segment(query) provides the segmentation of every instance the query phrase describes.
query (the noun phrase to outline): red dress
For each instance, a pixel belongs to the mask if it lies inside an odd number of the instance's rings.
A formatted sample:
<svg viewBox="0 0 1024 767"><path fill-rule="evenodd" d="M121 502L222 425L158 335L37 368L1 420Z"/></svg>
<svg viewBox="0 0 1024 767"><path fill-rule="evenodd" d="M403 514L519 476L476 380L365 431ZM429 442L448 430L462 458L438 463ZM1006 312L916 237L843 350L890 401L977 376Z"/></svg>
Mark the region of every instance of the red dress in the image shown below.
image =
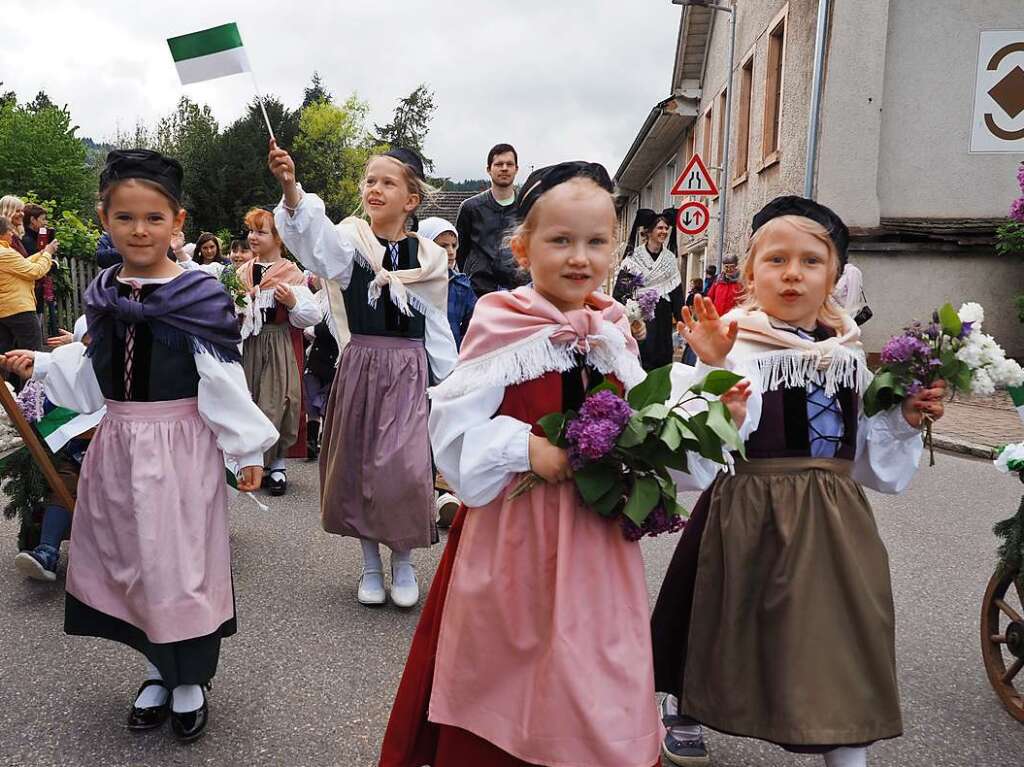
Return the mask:
<svg viewBox="0 0 1024 767"><path fill-rule="evenodd" d="M449 531L447 544L434 578L414 635L406 667L396 697L381 749L379 767L538 767L511 755L481 737L461 728L436 724L427 720L443 613L459 544L466 521L467 509L462 506ZM533 424L533 432L543 434L536 422L543 415L563 409L561 375L555 371L537 379L508 387L499 413Z"/></svg>

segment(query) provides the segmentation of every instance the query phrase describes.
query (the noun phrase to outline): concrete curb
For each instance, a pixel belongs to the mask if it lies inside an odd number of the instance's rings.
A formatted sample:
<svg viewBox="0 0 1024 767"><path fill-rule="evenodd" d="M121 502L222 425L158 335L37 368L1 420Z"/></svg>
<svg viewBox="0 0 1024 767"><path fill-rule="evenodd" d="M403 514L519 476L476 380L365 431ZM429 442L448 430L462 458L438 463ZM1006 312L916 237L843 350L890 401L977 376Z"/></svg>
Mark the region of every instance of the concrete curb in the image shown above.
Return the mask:
<svg viewBox="0 0 1024 767"><path fill-rule="evenodd" d="M994 448L990 446L978 444L954 437L933 434L933 440L934 446L938 449L969 455L976 457L990 460L994 458Z"/></svg>

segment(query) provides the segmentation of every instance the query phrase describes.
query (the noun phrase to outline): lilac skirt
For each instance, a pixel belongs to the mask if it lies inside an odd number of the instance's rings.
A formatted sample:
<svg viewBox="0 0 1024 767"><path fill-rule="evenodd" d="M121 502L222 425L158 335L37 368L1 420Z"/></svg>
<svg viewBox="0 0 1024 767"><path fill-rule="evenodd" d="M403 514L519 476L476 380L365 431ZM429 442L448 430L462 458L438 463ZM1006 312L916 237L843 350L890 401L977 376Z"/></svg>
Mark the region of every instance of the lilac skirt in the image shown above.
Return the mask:
<svg viewBox="0 0 1024 767"><path fill-rule="evenodd" d="M152 644L176 642L209 635L234 616L231 576L224 460L213 432L199 416L196 398L148 403L107 402L107 412L86 454L80 478L70 548L66 590L85 605L141 629Z"/></svg>
<svg viewBox="0 0 1024 767"><path fill-rule="evenodd" d="M320 459L322 525L326 532L380 542L397 551L430 546L434 515L432 469L427 424L427 360L423 341L397 337L353 335L343 352L326 412Z"/></svg>

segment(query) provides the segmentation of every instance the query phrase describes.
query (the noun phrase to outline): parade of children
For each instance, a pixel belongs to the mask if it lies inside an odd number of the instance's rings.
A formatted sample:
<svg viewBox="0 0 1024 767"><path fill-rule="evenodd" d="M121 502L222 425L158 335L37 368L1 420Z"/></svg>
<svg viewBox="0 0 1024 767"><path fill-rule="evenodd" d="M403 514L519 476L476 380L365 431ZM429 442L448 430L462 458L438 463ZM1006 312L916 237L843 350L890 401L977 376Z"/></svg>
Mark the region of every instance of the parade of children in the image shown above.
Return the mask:
<svg viewBox="0 0 1024 767"><path fill-rule="evenodd" d="M828 2L665 0L660 4L346 4L272 7L259 1L232 23L217 3L149 7L62 10L76 28L58 36L48 5L28 7L0 54L20 66L0 86L0 546L0 766L451 767L920 767L1024 765L1024 321L1024 39L1007 0L958 5L956 46L942 4L888 3L868 13ZM909 45L906 19L927 5L931 45ZM675 51L660 78L648 77L657 51ZM943 101L957 106L957 127L934 119ZM941 73L941 98L922 73Z"/></svg>

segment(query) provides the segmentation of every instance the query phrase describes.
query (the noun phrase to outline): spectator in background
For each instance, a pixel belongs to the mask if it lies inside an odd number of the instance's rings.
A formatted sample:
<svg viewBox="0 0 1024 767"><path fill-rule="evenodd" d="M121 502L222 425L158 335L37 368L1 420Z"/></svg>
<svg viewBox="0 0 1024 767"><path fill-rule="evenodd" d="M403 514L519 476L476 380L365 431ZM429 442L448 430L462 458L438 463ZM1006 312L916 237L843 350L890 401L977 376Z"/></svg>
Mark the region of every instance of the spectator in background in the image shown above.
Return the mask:
<svg viewBox="0 0 1024 767"><path fill-rule="evenodd" d="M421 236L430 239L445 249L448 256L449 276L447 313L449 322L457 347L461 348L461 343L467 329L474 310L477 298L471 286L469 278L458 270L456 262L458 244L459 240L455 227L447 220L437 217L429 217L420 222L418 232Z"/></svg>
<svg viewBox="0 0 1024 767"><path fill-rule="evenodd" d="M464 201L460 206L456 223L458 242L457 260L458 268L469 277L474 292L478 297L497 290L513 289L524 283L510 252L503 242L506 234L517 222L518 214L514 184L518 168L518 157L515 149L509 144L496 144L487 155L487 171L492 181L491 188Z"/></svg>
<svg viewBox="0 0 1024 767"><path fill-rule="evenodd" d="M104 232L97 243L95 256L97 264L102 270L118 264L122 263L123 259L116 249L109 234Z"/></svg>
<svg viewBox="0 0 1024 767"><path fill-rule="evenodd" d="M54 260L49 274L37 281L35 286L36 308L41 327L46 327L46 331L49 336L55 336L59 328L57 313L57 304L54 283L50 275L57 266ZM32 254L36 253L41 249L39 245L39 235L40 229L47 226L47 214L45 209L35 203L29 203L23 207L23 228L24 232L21 239L26 252ZM43 314L47 315L45 323L43 319Z"/></svg>
<svg viewBox="0 0 1024 767"><path fill-rule="evenodd" d="M706 270L703 288L703 295L706 297L715 281L717 273L717 265L709 265Z"/></svg>
<svg viewBox="0 0 1024 767"><path fill-rule="evenodd" d="M34 283L48 272L58 245L56 241L48 244L44 250L26 258L11 246L16 241L20 242L9 220L0 215L0 355L13 349L40 350L42 346L42 333L36 316Z"/></svg>
<svg viewBox="0 0 1024 767"><path fill-rule="evenodd" d="M711 287L706 296L715 306L717 312L722 316L735 307L742 289L737 257L731 254L724 257L722 262L723 272Z"/></svg>
<svg viewBox="0 0 1024 767"><path fill-rule="evenodd" d="M697 277L692 279L691 278L689 290L685 299L684 305L689 307L693 306L695 296L702 294L703 286L703 278Z"/></svg>
<svg viewBox="0 0 1024 767"><path fill-rule="evenodd" d="M198 264L198 268L209 273L218 278L227 262L222 255L220 242L216 235L209 232L202 232L196 241L193 260Z"/></svg>

